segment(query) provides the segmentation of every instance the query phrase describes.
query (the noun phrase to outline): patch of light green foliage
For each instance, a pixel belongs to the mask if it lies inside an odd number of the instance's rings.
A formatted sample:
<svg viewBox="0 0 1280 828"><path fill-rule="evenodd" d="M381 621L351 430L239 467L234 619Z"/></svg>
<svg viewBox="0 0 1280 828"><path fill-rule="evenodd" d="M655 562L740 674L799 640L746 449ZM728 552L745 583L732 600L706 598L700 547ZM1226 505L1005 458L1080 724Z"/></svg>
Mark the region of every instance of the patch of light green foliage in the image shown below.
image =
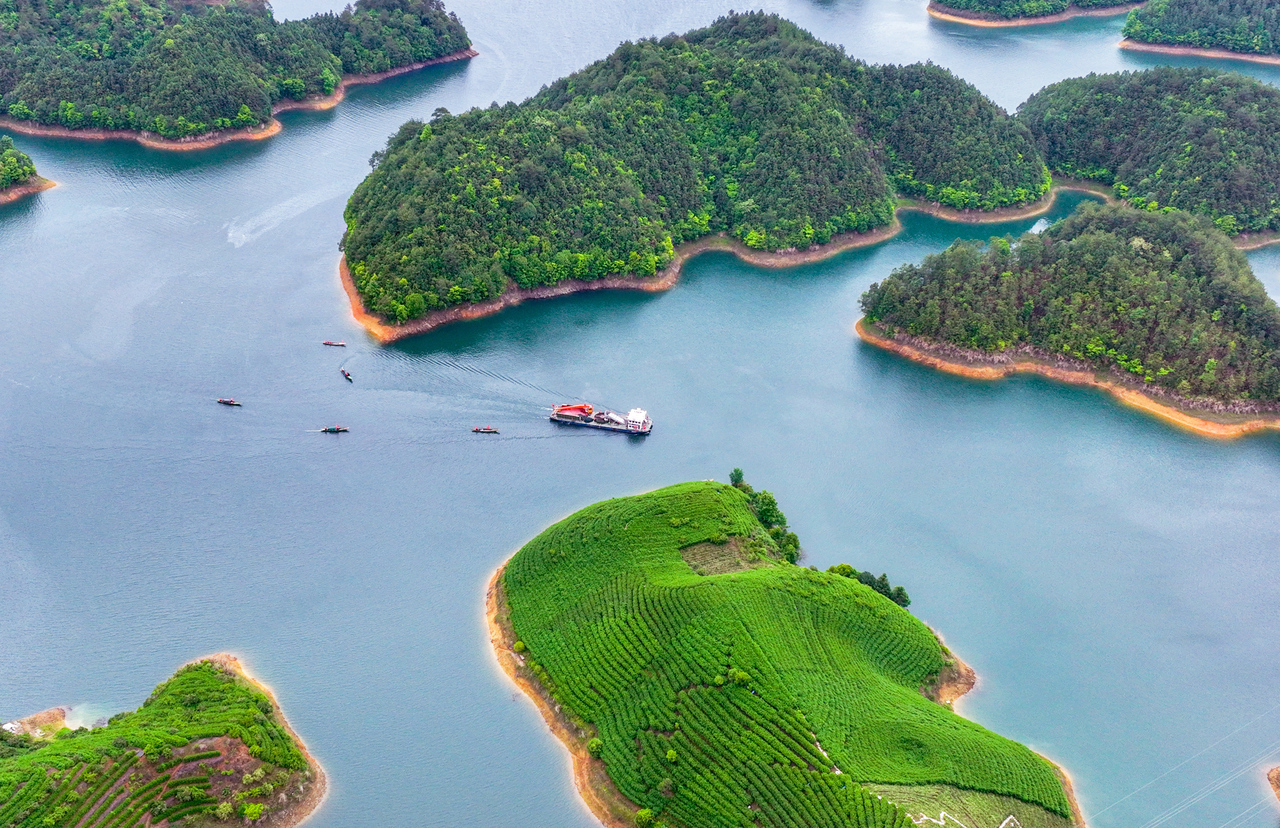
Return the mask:
<svg viewBox="0 0 1280 828"><path fill-rule="evenodd" d="M272 701L245 680L210 663L202 662L184 667L157 688L138 710L115 715L105 727L62 731L49 743L10 737L0 747L0 828L63 828L67 826L109 825L118 828L133 825L149 812L155 816L170 811L195 812L211 806L217 800L175 794L172 806L165 807L172 788L166 771L182 759L171 759L174 750L199 739L226 735L242 740L254 757L283 769L304 770L308 764L296 744L274 715ZM152 770L161 774L152 781L128 789L128 796L110 807L94 805L125 773ZM88 791L76 793L86 783Z"/></svg>
<svg viewBox="0 0 1280 828"><path fill-rule="evenodd" d="M595 748L622 794L670 826L879 826L903 828L912 824L903 809L873 795L859 783L936 784L1002 794L1065 817L1070 808L1051 764L1024 747L958 716L920 692L947 664L948 654L931 630L902 608L857 580L784 562L741 489L713 482L695 482L592 505L544 531L511 558L502 579L514 632L532 670L570 714L598 731ZM765 550L766 565L710 576L698 576L682 558L681 548L738 537L746 547Z"/></svg>
<svg viewBox="0 0 1280 828"><path fill-rule="evenodd" d="M29 156L19 150L15 147L11 137L7 135L0 135L0 190L26 182L36 174L36 169Z"/></svg>

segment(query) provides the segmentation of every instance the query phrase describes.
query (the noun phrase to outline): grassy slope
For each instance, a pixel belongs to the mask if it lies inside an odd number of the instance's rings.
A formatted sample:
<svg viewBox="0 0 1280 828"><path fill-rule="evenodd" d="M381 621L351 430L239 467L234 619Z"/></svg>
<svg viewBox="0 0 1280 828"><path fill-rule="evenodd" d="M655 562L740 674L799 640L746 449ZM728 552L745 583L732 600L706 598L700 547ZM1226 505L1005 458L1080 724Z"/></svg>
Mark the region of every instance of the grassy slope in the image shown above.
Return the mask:
<svg viewBox="0 0 1280 828"><path fill-rule="evenodd" d="M924 698L919 690L943 668L948 655L931 631L907 612L854 580L780 563L707 577L694 574L680 549L724 535L756 539L742 545L767 554L771 545L738 489L715 483L687 483L637 497L611 500L589 507L545 531L513 556L502 577L514 631L526 647L533 670L571 714L597 728L610 776L627 797L677 825L910 825L905 812L869 795L853 781L905 784L934 783L1004 794L1066 817L1070 807L1051 766L1037 755Z"/></svg>
<svg viewBox="0 0 1280 828"><path fill-rule="evenodd" d="M205 813L228 800L239 813L243 806L270 801L274 810L282 792L295 799L309 781L308 763L269 699L243 678L206 661L185 667L158 687L138 711L118 714L105 727L67 732L50 742L25 743L9 737L0 748L0 828L61 828L66 826L132 828L151 814L149 825L169 824L187 814L186 826L214 820ZM179 793L190 787L196 794Z"/></svg>

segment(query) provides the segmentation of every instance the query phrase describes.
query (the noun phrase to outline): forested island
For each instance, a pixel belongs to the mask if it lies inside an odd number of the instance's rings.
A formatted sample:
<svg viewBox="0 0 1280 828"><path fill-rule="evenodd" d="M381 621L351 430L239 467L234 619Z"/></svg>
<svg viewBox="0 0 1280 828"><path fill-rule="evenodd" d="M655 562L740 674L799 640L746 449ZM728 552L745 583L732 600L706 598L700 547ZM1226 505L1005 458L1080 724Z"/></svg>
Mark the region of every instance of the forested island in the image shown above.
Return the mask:
<svg viewBox="0 0 1280 828"><path fill-rule="evenodd" d="M1233 57L1280 64L1280 6L1270 0L1151 0L1144 7L1131 13L1123 30L1126 40L1121 45L1131 48L1155 46L1154 51L1197 53L1215 57Z"/></svg>
<svg viewBox="0 0 1280 828"><path fill-rule="evenodd" d="M10 723L0 730L0 826L7 828L132 828L136 826L209 826L234 822L295 826L320 805L327 784L323 772L289 727L269 693L247 677L233 657L218 654L185 666L158 687L137 711L116 714L101 726L71 730L62 725L60 710Z"/></svg>
<svg viewBox="0 0 1280 828"><path fill-rule="evenodd" d="M740 482L736 486L700 481L594 504L549 528L517 552L495 575L488 592L489 630L500 663L539 707L551 728L573 753L577 787L598 817L611 827L694 828L728 826L907 828L946 813L968 825L1020 824L1024 828L1067 828L1078 823L1066 781L1047 759L954 713L946 703L972 686L973 676L929 628L888 597L843 571L823 572L789 563L790 534L775 499Z"/></svg>
<svg viewBox="0 0 1280 828"><path fill-rule="evenodd" d="M0 135L0 205L5 204L55 185L37 175L36 168L30 157L16 148L11 137L7 135Z"/></svg>
<svg viewBox="0 0 1280 828"><path fill-rule="evenodd" d="M928 13L935 18L974 25L1009 26L1057 22L1081 16L1105 16L1122 14L1140 5L1132 0L948 0L944 3L932 0L928 5Z"/></svg>
<svg viewBox="0 0 1280 828"><path fill-rule="evenodd" d="M611 56L553 84L528 100L454 115L439 109L429 123L408 122L371 161L375 167L348 202L343 247L353 303L389 326L500 301L522 293L617 280L643 282L680 260L680 246L724 234L748 253L801 252L830 244L832 249L891 227L899 195L959 210L986 210L1034 202L1047 192L1051 180L1027 131L972 86L937 65L879 66L863 64L776 16L758 13L726 15L707 29L621 45Z"/></svg>
<svg viewBox="0 0 1280 828"><path fill-rule="evenodd" d="M1028 233L1017 240L993 239L986 247L962 241L916 265L904 265L863 294L860 332L869 341L934 366L975 377L1000 377L1016 371L1033 371L1068 381L1099 385L1143 407L1209 434L1227 436L1280 423L1280 311L1250 269L1247 259L1209 220L1180 211L1146 211L1127 206L1086 204L1042 234Z"/></svg>
<svg viewBox="0 0 1280 828"><path fill-rule="evenodd" d="M1207 69L1161 67L1153 69L1074 78L1052 84L1029 98L1018 110L1018 120L1029 128L1048 165L1056 172L1113 185L1116 195L1143 209L1178 208L1209 217L1228 235L1265 233L1280 230L1280 90L1244 75Z"/></svg>
<svg viewBox="0 0 1280 828"><path fill-rule="evenodd" d="M264 0L205 2L198 0L59 0L50 4L0 0L0 115L8 128L27 132L91 137L140 136L159 146L187 146L203 136L202 146L212 142L211 132L225 139L268 134L274 112L293 107L315 106L340 94L343 84L472 54L465 30L455 15L446 12L440 0L359 0L340 14L324 13L299 21L277 22Z"/></svg>

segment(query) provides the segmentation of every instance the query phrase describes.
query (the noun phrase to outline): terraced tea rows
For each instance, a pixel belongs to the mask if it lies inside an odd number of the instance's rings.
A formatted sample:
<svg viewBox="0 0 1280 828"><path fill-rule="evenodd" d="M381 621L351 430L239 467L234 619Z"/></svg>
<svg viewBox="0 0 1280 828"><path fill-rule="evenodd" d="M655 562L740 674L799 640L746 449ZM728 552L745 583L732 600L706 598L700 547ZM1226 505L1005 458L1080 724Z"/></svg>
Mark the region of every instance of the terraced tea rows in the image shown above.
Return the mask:
<svg viewBox="0 0 1280 828"><path fill-rule="evenodd" d="M268 697L223 665L205 661L185 667L158 687L138 711L118 714L104 728L61 729L50 742L6 733L0 748L0 825L4 828L133 828L140 825L194 824L240 817L254 822L270 810L302 799L313 778L308 763Z"/></svg>
<svg viewBox="0 0 1280 828"><path fill-rule="evenodd" d="M682 826L911 826L906 811L858 784L932 785L1004 795L1070 821L1070 806L1052 765L1026 748L958 716L920 693L948 663L948 654L932 632L900 606L853 579L787 564L737 488L710 482L682 484L645 495L598 503L551 527L519 551L507 565L501 582L518 653L570 716L597 733L591 747L622 794L642 809L640 819ZM692 570L680 551L693 545L733 540L758 558L738 571L701 577Z"/></svg>

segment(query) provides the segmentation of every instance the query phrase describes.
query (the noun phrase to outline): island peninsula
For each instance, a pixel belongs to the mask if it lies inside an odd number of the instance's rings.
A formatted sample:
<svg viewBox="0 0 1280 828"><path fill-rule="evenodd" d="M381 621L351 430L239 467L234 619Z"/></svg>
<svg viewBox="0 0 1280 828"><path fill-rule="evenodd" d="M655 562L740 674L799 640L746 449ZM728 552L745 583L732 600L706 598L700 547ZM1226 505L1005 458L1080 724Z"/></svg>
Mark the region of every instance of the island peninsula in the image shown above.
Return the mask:
<svg viewBox="0 0 1280 828"><path fill-rule="evenodd" d="M55 182L40 177L30 157L16 148L10 136L0 134L0 206L56 186Z"/></svg>
<svg viewBox="0 0 1280 828"><path fill-rule="evenodd" d="M611 56L555 83L524 103L477 109L456 116L439 110L429 123L409 122L373 160L376 167L349 200L342 248L359 310L387 329L441 316L468 318L513 290L553 293L605 279L649 284L678 258L682 244L731 245L768 257L850 246L882 239L892 230L899 197L971 213L1027 205L1044 197L1051 181L1027 131L970 85L937 65L876 66L857 61L776 16L757 13L726 16L703 30L622 45Z"/></svg>
<svg viewBox="0 0 1280 828"><path fill-rule="evenodd" d="M939 369L976 378L992 379L1018 372L1034 372L1063 381L1101 387L1126 402L1205 435L1227 437L1264 429L1280 429L1280 311L1252 272L1244 255L1208 220L1179 211L1140 211L1124 204L1084 206L1040 235L1028 233L1016 241L995 238L985 249L971 243L958 243L918 265L905 265L864 293L858 333L865 341Z"/></svg>
<svg viewBox="0 0 1280 828"><path fill-rule="evenodd" d="M324 801L326 775L289 726L269 690L247 675L235 657L220 653L189 663L158 687L137 711L117 714L101 726L70 730L59 708L6 724L0 732L0 824L17 828L71 828L185 825L194 827L226 824L229 820L289 828L303 822Z"/></svg>
<svg viewBox="0 0 1280 828"><path fill-rule="evenodd" d="M187 150L204 148L231 141L260 139L276 134L281 128L274 115L290 109L319 109L336 105L346 87L476 55L461 23L436 0L359 0L340 14L324 13L300 21L277 22L264 0L230 0L224 4L188 0L140 0L120 8L105 0L76 0L58 14L47 4L18 4L12 25L0 25L0 126L27 134L91 139L126 138L154 148Z"/></svg>
<svg viewBox="0 0 1280 828"><path fill-rule="evenodd" d="M954 713L945 703L972 685L972 675L931 630L894 601L853 577L793 565L796 544L772 495L755 492L736 475L738 486L701 481L595 504L552 526L517 552L495 575L486 594L491 637L500 665L535 702L574 758L575 782L596 815L611 828L757 825L909 828L925 818L964 815L975 825L1021 824L1024 828L1066 828L1079 824L1064 777L1045 758Z"/></svg>
<svg viewBox="0 0 1280 828"><path fill-rule="evenodd" d="M1154 0L1129 16L1123 31L1122 48L1166 54L1249 61L1280 66L1280 7L1268 0L1234 0L1228 3L1221 0Z"/></svg>

